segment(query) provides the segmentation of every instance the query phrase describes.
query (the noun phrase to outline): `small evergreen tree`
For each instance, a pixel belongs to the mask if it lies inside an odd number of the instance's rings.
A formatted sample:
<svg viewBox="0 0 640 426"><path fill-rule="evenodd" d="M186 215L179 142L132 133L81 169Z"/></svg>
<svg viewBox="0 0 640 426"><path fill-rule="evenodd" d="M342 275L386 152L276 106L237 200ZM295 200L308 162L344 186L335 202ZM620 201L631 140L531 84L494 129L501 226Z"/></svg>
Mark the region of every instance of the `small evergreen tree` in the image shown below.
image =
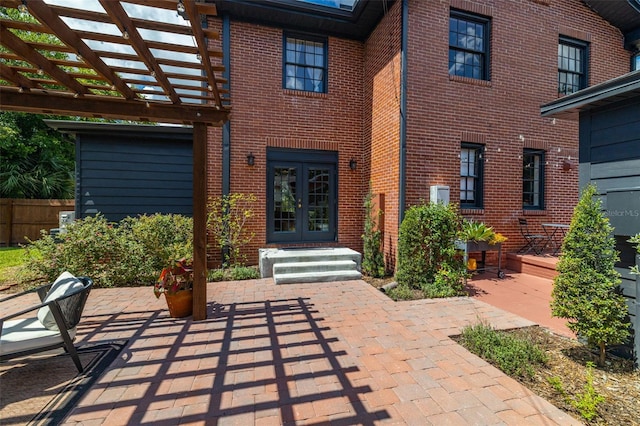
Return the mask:
<svg viewBox="0 0 640 426"><path fill-rule="evenodd" d="M619 290L620 276L614 268L615 262L619 259L608 218L601 213L601 200L596 198L596 186L590 185L584 190L579 202L574 211L570 227L562 245L562 254L557 266L559 274L554 280L551 305L553 316L568 319L568 327L579 335L587 339L588 343L599 348L599 365L604 364L607 346L623 343L629 337L630 329L627 307L624 297Z"/></svg>
<svg viewBox="0 0 640 426"><path fill-rule="evenodd" d="M380 209L374 212L373 195L370 191L366 196L364 205L365 209L365 213L364 232L362 236L363 242L363 248L362 271L367 275L378 278L384 277L385 273L385 267L383 254L381 250L382 240L382 233L379 229L378 225L381 219L382 213Z"/></svg>

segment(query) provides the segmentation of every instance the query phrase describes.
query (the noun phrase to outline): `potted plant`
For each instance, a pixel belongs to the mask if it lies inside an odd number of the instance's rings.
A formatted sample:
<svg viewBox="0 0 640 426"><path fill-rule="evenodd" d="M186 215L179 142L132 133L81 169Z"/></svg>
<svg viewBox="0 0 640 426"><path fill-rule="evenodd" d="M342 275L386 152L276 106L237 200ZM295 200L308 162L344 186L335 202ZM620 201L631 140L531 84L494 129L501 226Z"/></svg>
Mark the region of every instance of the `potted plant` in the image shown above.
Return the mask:
<svg viewBox="0 0 640 426"><path fill-rule="evenodd" d="M192 263L184 258L179 260L175 261L173 265L163 268L154 288L154 293L157 298L164 293L166 300L171 318L180 318L192 315L193 295L192 289L193 285L193 268Z"/></svg>
<svg viewBox="0 0 640 426"><path fill-rule="evenodd" d="M492 228L481 222L469 221L464 221L463 228L460 237L462 243L468 246L468 252L475 251L486 251L492 249L488 246L495 246L507 240L508 239L501 234L495 232Z"/></svg>

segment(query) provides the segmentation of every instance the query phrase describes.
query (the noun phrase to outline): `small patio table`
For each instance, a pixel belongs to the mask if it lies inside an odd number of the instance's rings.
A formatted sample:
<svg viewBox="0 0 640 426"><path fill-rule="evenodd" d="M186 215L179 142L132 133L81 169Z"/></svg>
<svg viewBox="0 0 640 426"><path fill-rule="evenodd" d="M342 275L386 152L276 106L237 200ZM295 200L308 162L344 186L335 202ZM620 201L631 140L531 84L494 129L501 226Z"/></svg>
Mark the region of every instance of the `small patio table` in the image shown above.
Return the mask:
<svg viewBox="0 0 640 426"><path fill-rule="evenodd" d="M554 256L558 254L567 231L569 229L569 225L563 224L545 223L540 224L548 238L545 247L544 245L545 250L550 244L553 244L554 248L552 253Z"/></svg>

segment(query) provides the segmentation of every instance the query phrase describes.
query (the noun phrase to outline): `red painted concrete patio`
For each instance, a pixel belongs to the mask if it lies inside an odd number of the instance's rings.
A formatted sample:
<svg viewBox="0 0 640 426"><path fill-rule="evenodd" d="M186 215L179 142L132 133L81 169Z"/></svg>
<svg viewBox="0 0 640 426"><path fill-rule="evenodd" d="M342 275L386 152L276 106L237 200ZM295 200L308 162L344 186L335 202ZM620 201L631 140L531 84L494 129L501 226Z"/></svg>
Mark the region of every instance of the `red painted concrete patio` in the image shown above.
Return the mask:
<svg viewBox="0 0 640 426"><path fill-rule="evenodd" d="M481 319L500 329L546 324L543 299L549 287L529 276L508 273L506 280L475 279L470 282L477 290L477 298L459 298L395 303L363 281L274 286L272 279L208 284L209 320L169 319L164 300L156 300L149 288L99 289L92 291L79 332L80 342L128 339L130 344L67 418L65 424L99 425L140 424L233 424L244 425L317 424L550 425L581 424L448 338ZM532 311L542 318L530 320L485 302L511 301L509 308L540 306Z"/></svg>

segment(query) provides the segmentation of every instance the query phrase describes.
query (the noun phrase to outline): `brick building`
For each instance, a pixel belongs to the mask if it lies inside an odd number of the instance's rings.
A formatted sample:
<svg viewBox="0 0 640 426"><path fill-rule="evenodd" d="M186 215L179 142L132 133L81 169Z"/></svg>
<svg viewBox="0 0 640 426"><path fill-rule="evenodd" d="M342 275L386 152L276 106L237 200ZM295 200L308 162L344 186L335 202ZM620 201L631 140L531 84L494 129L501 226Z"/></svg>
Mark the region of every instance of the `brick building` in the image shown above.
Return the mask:
<svg viewBox="0 0 640 426"><path fill-rule="evenodd" d="M394 269L398 226L406 208L429 198L431 185L449 186L451 201L460 205L463 216L487 223L508 237L507 252L522 246L516 219L525 215L532 223L569 221L578 196L578 127L575 121L540 117L541 104L628 72L632 52L625 49L623 34L581 0L399 0L395 1L335 0L271 0L251 1L216 1L219 16L209 18L209 26L220 29L224 54L233 108L230 122L223 129L209 129L209 195L250 191L259 199L250 228L257 234L247 252L251 264L257 260L258 248L290 246L345 246L361 252L365 196L370 187L383 209L384 248L388 269Z"/></svg>

